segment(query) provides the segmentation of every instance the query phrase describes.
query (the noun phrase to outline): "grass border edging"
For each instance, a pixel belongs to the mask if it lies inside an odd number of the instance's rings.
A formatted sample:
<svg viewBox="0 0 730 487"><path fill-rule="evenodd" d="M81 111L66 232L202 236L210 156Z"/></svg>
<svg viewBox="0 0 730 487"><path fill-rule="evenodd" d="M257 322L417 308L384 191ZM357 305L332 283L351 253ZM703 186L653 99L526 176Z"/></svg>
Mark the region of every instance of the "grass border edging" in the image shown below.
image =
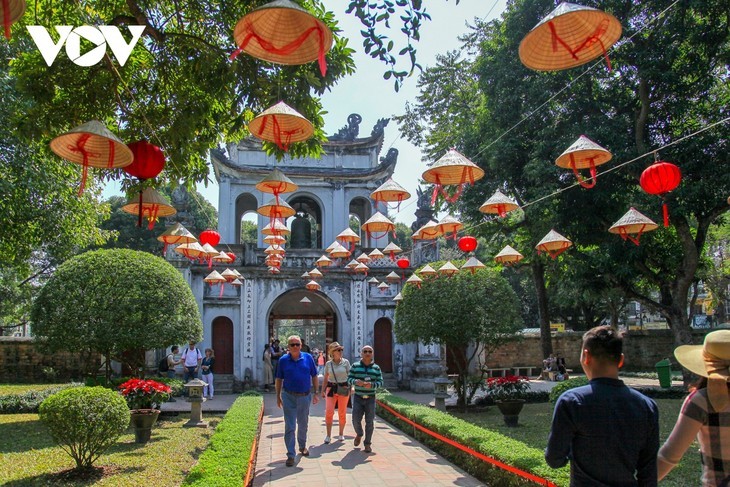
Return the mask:
<svg viewBox="0 0 730 487"><path fill-rule="evenodd" d="M568 486L570 482L570 468L552 469L545 463L543 451L532 447L496 432L479 427L443 412L386 393L378 395L378 399L391 408L410 420L445 437L484 455L554 483L559 486ZM490 484L503 486L534 485L536 483L507 472L465 453L458 449L417 430L388 412L378 405L378 415L442 455L482 481Z"/></svg>
<svg viewBox="0 0 730 487"><path fill-rule="evenodd" d="M197 463L190 471L182 485L187 486L204 487L238 485L242 485L250 467L249 461L260 431L260 416L263 405L263 396L244 396L238 397L216 428L205 451L200 456Z"/></svg>

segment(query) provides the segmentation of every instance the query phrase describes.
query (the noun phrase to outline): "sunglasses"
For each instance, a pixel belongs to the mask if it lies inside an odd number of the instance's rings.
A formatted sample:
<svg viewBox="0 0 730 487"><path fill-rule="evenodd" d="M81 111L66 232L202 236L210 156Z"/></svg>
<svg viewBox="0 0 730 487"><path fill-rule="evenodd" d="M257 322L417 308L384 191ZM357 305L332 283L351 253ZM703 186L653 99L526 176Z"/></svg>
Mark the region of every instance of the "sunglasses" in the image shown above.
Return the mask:
<svg viewBox="0 0 730 487"><path fill-rule="evenodd" d="M289 343L288 346L293 347L300 347L301 345L301 343Z"/></svg>
<svg viewBox="0 0 730 487"><path fill-rule="evenodd" d="M371 350L363 350L362 353L368 354L372 354L374 352Z"/></svg>

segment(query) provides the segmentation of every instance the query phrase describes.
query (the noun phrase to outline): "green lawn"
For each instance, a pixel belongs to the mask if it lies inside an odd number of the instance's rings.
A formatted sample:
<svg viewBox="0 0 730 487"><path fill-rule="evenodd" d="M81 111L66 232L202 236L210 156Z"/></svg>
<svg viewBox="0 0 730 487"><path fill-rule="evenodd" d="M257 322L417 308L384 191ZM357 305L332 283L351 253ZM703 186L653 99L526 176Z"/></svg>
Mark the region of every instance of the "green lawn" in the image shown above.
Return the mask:
<svg viewBox="0 0 730 487"><path fill-rule="evenodd" d="M538 403L536 404L526 404L520 415L520 426L516 428L505 427L501 414L495 405L484 412L466 414L450 411L450 413L469 422L500 433L523 442L533 447L545 450L552 417L552 403ZM701 468L697 442L689 449L680 463L661 484L662 486L683 487L690 485L698 485ZM660 446L664 442L674 426L683 400L661 399L656 401L660 411Z"/></svg>
<svg viewBox="0 0 730 487"><path fill-rule="evenodd" d="M67 384L0 384L0 396L5 395L16 394L20 394L31 391L40 391L65 385Z"/></svg>
<svg viewBox="0 0 730 487"><path fill-rule="evenodd" d="M151 441L145 445L134 444L134 435L131 429L119 439L117 443L98 459L95 465L105 467L104 478L85 482L64 482L63 485L94 485L121 486L160 485L171 486L180 485L200 454L206 447L220 416L206 416L212 426L207 429L181 427L190 418L185 415L159 421L153 430ZM73 460L54 443L36 414L0 415L0 486L26 486L55 485L58 479L54 474L74 467Z"/></svg>

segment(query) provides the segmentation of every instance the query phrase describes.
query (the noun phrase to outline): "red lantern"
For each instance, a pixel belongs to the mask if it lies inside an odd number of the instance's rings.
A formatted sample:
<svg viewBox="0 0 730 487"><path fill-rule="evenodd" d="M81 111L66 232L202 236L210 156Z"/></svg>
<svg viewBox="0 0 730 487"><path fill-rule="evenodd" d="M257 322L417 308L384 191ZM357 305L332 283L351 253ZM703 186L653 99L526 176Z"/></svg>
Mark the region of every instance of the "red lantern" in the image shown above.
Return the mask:
<svg viewBox="0 0 730 487"><path fill-rule="evenodd" d="M231 262L235 262L236 258L236 257L235 253L231 252L226 253L231 260Z"/></svg>
<svg viewBox="0 0 730 487"><path fill-rule="evenodd" d="M200 233L199 241L201 245L209 244L214 247L217 246L220 241L221 237L219 233L213 230L209 229L204 231Z"/></svg>
<svg viewBox="0 0 730 487"><path fill-rule="evenodd" d="M155 178L163 169L165 165L165 158L164 154L160 148L146 141L141 140L128 144L129 149L131 150L134 156L133 163L123 168L126 173L132 176L142 180Z"/></svg>
<svg viewBox="0 0 730 487"><path fill-rule="evenodd" d="M657 161L644 170L640 178L640 184L643 190L649 194L657 195L663 198L665 194L675 189L681 183L681 173L679 167L669 162ZM669 226L669 216L666 201L663 201L662 208L665 228Z"/></svg>
<svg viewBox="0 0 730 487"><path fill-rule="evenodd" d="M406 257L401 257L403 258L399 258L396 262L397 266L402 269L406 269L410 266L410 262L408 258Z"/></svg>
<svg viewBox="0 0 730 487"><path fill-rule="evenodd" d="M460 249L464 252L468 253L473 251L477 248L478 244L476 237L471 236L463 236L458 241L458 245Z"/></svg>

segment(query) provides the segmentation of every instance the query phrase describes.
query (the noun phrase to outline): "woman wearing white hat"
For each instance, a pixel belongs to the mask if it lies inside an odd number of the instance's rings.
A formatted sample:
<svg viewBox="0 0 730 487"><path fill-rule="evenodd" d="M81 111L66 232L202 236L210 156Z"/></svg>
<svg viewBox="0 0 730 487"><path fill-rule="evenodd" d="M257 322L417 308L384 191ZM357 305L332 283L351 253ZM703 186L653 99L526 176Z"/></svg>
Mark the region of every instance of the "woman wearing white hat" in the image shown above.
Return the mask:
<svg viewBox="0 0 730 487"><path fill-rule="evenodd" d="M685 400L677 422L670 436L660 450L658 456L658 480L664 478L678 463L696 437L699 443L703 466L701 480L703 486L730 486L730 391L727 386L730 375L730 330L719 330L706 335L703 345L684 345L677 348L674 353L680 364L693 373L702 377Z"/></svg>

